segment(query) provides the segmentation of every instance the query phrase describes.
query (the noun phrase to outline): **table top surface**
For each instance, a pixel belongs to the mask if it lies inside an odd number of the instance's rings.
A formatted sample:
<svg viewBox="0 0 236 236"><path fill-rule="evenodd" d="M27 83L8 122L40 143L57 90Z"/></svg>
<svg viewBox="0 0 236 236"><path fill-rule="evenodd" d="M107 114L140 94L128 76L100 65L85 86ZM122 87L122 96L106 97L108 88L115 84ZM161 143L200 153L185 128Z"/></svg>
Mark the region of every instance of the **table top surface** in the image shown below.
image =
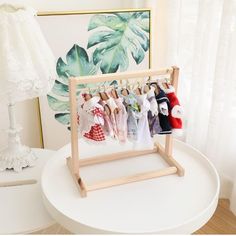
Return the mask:
<svg viewBox="0 0 236 236"><path fill-rule="evenodd" d="M33 149L34 153L38 158L34 167L24 168L22 172L18 173L10 170L2 172L0 172L0 181L3 182L25 180L33 179L37 180L37 184L28 185L5 187L0 187L0 234L7 234L26 233L36 231L42 229L51 225L55 222L50 216L46 210L43 203L41 195L40 185L42 169L49 158L53 155L54 151L47 150L41 149Z"/></svg>
<svg viewBox="0 0 236 236"><path fill-rule="evenodd" d="M66 165L66 157L70 156L70 145L67 145L55 153L56 158L51 158L45 166L42 176L42 188L45 206L55 219L59 223L72 232L77 233L165 233L191 233L199 228L208 221L214 212L217 205L219 190L219 177L213 165L208 161L206 157L196 150L189 146L179 141L175 140L173 157L185 168L185 176L181 177L173 175L128 184L95 191L89 192L87 198L81 198L77 188ZM158 154L151 154L145 156L84 167L81 170L81 175L86 183L90 183L101 180L124 176L136 173L159 169L167 165ZM110 153L118 150L122 151L130 149L129 145L121 146L113 143L109 143L105 146L92 146L83 141L80 146L81 158Z"/></svg>

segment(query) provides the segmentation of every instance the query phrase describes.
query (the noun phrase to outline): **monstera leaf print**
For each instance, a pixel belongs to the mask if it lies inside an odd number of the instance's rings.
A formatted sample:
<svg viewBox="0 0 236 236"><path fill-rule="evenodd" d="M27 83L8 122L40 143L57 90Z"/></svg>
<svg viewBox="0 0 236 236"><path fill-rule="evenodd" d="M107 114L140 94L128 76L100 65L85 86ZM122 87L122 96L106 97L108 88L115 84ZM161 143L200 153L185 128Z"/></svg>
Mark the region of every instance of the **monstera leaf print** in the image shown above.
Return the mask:
<svg viewBox="0 0 236 236"><path fill-rule="evenodd" d="M56 120L69 128L70 124L69 101L69 87L68 85L70 77L90 75L93 75L97 73L98 67L93 64L93 61L90 61L85 49L75 44L69 51L66 56L66 60L65 63L61 57L60 57L57 62L56 68L58 76L58 78L55 82L51 92L47 95L48 103L51 109L56 112L55 117ZM87 86L94 86L92 85L79 85L78 88L83 88Z"/></svg>
<svg viewBox="0 0 236 236"><path fill-rule="evenodd" d="M91 19L88 27L88 31L94 30L94 32L89 38L87 48L97 46L93 53L93 61L95 65L99 64L102 73L112 73L118 70L123 71L127 70L129 63L129 57L128 52L130 52L137 65L140 64L143 60L145 56L145 52L147 52L149 48L149 12L137 12L133 13L129 12L124 12L122 13L112 13L104 15L95 14Z"/></svg>

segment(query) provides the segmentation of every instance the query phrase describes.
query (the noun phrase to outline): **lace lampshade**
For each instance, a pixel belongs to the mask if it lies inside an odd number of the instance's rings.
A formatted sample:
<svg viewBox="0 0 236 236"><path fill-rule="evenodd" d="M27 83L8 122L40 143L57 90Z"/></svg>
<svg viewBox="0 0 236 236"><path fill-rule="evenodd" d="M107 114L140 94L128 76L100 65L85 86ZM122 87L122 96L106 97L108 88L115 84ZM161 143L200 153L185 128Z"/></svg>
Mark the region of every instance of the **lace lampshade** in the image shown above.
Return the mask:
<svg viewBox="0 0 236 236"><path fill-rule="evenodd" d="M27 99L40 96L46 94L52 87L55 77L55 60L51 50L47 43L35 18L36 13L35 10L29 7L4 4L0 6L0 102L9 102L13 103Z"/></svg>
<svg viewBox="0 0 236 236"><path fill-rule="evenodd" d="M19 127L16 123L14 111L15 103L21 101L47 94L53 85L56 76L55 65L55 59L51 50L45 39L35 18L36 13L32 8L24 6L19 6L7 4L0 5L0 105L7 104L9 113L10 126L8 130L8 147L0 151L0 171L7 169L13 169L16 171L20 171L25 167L34 165L36 158L32 150L28 147L21 144L19 133L21 129Z"/></svg>

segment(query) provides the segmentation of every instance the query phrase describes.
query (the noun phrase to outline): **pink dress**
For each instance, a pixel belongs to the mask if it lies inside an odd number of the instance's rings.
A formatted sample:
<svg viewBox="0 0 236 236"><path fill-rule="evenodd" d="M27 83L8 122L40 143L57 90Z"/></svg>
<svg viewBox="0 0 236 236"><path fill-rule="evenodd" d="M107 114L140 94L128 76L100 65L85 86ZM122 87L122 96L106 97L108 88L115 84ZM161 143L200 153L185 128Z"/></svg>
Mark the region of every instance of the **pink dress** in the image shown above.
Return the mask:
<svg viewBox="0 0 236 236"><path fill-rule="evenodd" d="M115 117L115 109L118 108L113 98L111 97L108 98L110 99L100 101L100 104L103 106L103 110L107 104L110 110L110 114L106 114L108 113L104 112L104 129L106 133L110 136L114 138L116 138L118 137L118 133L117 128Z"/></svg>
<svg viewBox="0 0 236 236"><path fill-rule="evenodd" d="M120 97L116 99L114 99L119 111L118 113L115 113L115 117L116 125L117 129L118 139L120 142L126 142L127 138L127 119L128 117L126 109L123 103L123 99Z"/></svg>
<svg viewBox="0 0 236 236"><path fill-rule="evenodd" d="M104 111L104 124L103 129L105 134L110 137L115 138L115 132L114 132L112 123L110 119L110 115L109 115ZM105 106L108 104L104 101L100 101L100 103L103 107L103 108L105 111Z"/></svg>

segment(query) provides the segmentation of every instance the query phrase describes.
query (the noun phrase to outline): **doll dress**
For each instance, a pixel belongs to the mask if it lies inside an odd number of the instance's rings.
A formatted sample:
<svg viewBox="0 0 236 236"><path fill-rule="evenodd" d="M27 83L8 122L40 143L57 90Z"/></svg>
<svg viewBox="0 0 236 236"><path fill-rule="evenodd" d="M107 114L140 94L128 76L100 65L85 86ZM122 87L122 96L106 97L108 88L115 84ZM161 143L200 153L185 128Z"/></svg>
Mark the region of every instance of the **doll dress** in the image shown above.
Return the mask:
<svg viewBox="0 0 236 236"><path fill-rule="evenodd" d="M152 137L156 134L158 134L162 131L159 120L158 111L158 106L157 102L155 98L155 89L152 85L150 89L147 93L147 98L150 103L150 110L148 112L148 120L151 137Z"/></svg>
<svg viewBox="0 0 236 236"><path fill-rule="evenodd" d="M109 136L113 138L115 137L115 133L114 132L112 123L110 119L110 117L107 113L106 111L105 113L105 107L106 103L104 101L100 101L100 103L103 107L104 111L104 124L103 128L105 135Z"/></svg>
<svg viewBox="0 0 236 236"><path fill-rule="evenodd" d="M103 141L105 140L105 136L102 128L100 123L96 123L96 121L95 123L91 128L89 132L84 134L84 138L85 137L92 140L97 141ZM98 120L103 117L103 114L102 110L96 107L96 109L95 107L93 111L92 109L92 113L93 115L95 120L97 119Z"/></svg>
<svg viewBox="0 0 236 236"><path fill-rule="evenodd" d="M140 107L140 112L138 113L136 113L136 115L138 119L138 128L137 139L135 143L135 149L149 149L153 148L153 143L150 132L149 127L148 119L147 114L149 110L150 112L150 103L147 98L147 94L136 95L137 99L137 101Z"/></svg>
<svg viewBox="0 0 236 236"><path fill-rule="evenodd" d="M127 137L132 141L137 139L138 131L138 116L137 114L139 113L140 109L135 96L133 93L129 92L130 93L126 96L124 96L122 95L124 99L124 105L126 109L127 113Z"/></svg>
<svg viewBox="0 0 236 236"><path fill-rule="evenodd" d="M95 96L88 100L89 101L80 102L78 109L79 115L79 126L81 135L86 138L90 140L97 141L104 141L105 139L105 135L103 131L102 127L104 124L104 112L103 108L99 103L100 98L97 96Z"/></svg>
<svg viewBox="0 0 236 236"><path fill-rule="evenodd" d="M109 136L116 138L118 133L116 124L115 115L115 109L118 108L113 98L112 97L108 97L110 98L106 100L102 100L101 103L103 107L108 106L110 110L110 114L109 115L105 113L105 129Z"/></svg>
<svg viewBox="0 0 236 236"><path fill-rule="evenodd" d="M117 130L117 136L119 141L122 142L126 142L127 138L127 117L128 117L126 109L123 103L123 98L119 97L116 99L114 99L115 102L118 108L119 112L117 113L115 113L115 118Z"/></svg>
<svg viewBox="0 0 236 236"><path fill-rule="evenodd" d="M177 135L181 136L182 134L182 120L181 118L183 114L183 110L175 93L175 90L173 86L169 85L169 88L168 88L164 90L170 102L170 107L171 111L169 114L168 119L169 117L169 122L172 128L172 132Z"/></svg>
<svg viewBox="0 0 236 236"><path fill-rule="evenodd" d="M110 120L113 128L113 132L114 132L116 138L118 136L118 132L116 122L115 115L115 111L118 107L113 98L111 97L110 96L108 100L106 100L106 102L109 107L111 112L109 118L110 116Z"/></svg>
<svg viewBox="0 0 236 236"><path fill-rule="evenodd" d="M162 130L161 131L159 134L170 134L172 133L171 128L168 117L169 111L169 100L166 95L162 89L161 88L159 94L156 95L156 100L158 104L159 108L159 112L158 114L160 125Z"/></svg>

